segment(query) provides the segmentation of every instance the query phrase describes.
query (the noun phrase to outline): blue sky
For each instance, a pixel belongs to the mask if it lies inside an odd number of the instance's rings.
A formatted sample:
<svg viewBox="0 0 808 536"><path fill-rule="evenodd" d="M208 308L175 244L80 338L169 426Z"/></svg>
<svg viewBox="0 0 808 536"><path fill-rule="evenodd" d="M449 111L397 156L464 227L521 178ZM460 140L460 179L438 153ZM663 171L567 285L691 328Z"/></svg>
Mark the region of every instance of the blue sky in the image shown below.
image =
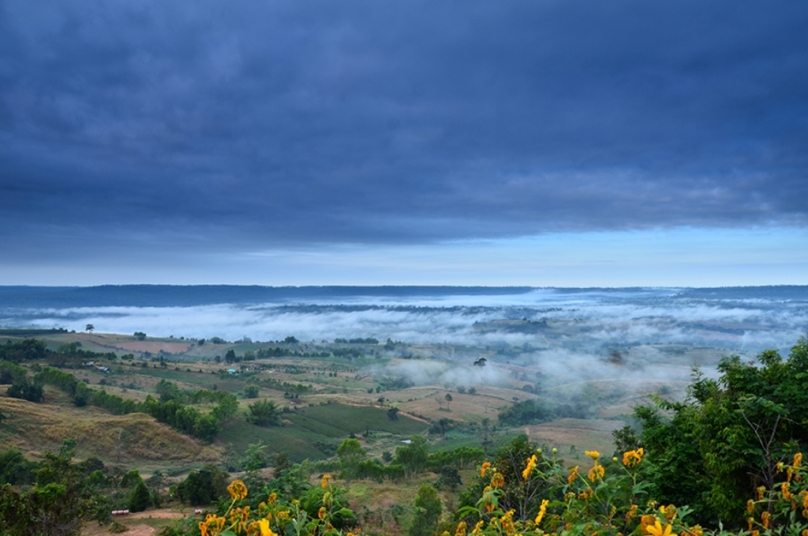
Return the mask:
<svg viewBox="0 0 808 536"><path fill-rule="evenodd" d="M380 2L272 1L139 1L120 3L80 0L26 2L10 0L0 6L0 284L83 285L106 283L380 284L455 284L562 286L684 286L808 284L808 4L751 2L441 1Z"/></svg>

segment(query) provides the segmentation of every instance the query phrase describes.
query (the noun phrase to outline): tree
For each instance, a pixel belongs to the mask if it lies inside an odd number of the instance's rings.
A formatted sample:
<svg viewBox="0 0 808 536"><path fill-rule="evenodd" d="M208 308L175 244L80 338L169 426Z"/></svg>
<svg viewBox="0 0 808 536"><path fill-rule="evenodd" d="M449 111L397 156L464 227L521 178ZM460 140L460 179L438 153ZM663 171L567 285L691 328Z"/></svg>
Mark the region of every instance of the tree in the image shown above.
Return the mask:
<svg viewBox="0 0 808 536"><path fill-rule="evenodd" d="M337 455L340 462L341 476L347 480L350 486L350 481L357 476L359 466L367 457L367 451L362 447L360 442L357 439L347 438L340 446L337 450Z"/></svg>
<svg viewBox="0 0 808 536"><path fill-rule="evenodd" d="M128 507L131 512L140 512L146 510L151 504L151 496L149 491L142 479L140 478L129 496Z"/></svg>
<svg viewBox="0 0 808 536"><path fill-rule="evenodd" d="M442 513L442 504L436 489L428 484L425 484L420 487L414 503L416 514L409 532L409 536L432 536Z"/></svg>
<svg viewBox="0 0 808 536"><path fill-rule="evenodd" d="M447 487L454 492L458 486L462 485L462 479L457 469L450 466L443 466L440 471L440 476L435 486Z"/></svg>
<svg viewBox="0 0 808 536"><path fill-rule="evenodd" d="M281 426L281 416L276 404L270 400L265 399L262 401L258 401L248 406L247 421L259 426Z"/></svg>
<svg viewBox="0 0 808 536"><path fill-rule="evenodd" d="M441 435L441 436L445 436L446 429L449 427L452 421L449 419L445 418L441 418L437 423L440 429Z"/></svg>
<svg viewBox="0 0 808 536"><path fill-rule="evenodd" d="M0 454L0 485L7 484L17 485L33 483L34 475L35 464L27 460L19 450L11 449Z"/></svg>
<svg viewBox="0 0 808 536"><path fill-rule="evenodd" d="M228 473L219 470L216 466L210 465L198 471L192 471L184 481L177 485L177 493L181 501L197 506L210 504L219 498L227 494L227 485Z"/></svg>
<svg viewBox="0 0 808 536"><path fill-rule="evenodd" d="M139 341L142 341L146 339L146 333L137 331L139 332L134 332L134 338Z"/></svg>
<svg viewBox="0 0 808 536"><path fill-rule="evenodd" d="M275 472L276 477L282 476L293 468L293 464L286 453L281 452L276 455L274 460L273 465Z"/></svg>
<svg viewBox="0 0 808 536"><path fill-rule="evenodd" d="M85 328L85 331L90 332L94 331L95 328L93 324L87 324Z"/></svg>
<svg viewBox="0 0 808 536"><path fill-rule="evenodd" d="M399 410L397 407L392 407L388 409L387 414L388 419L392 421L396 421L398 420L398 416Z"/></svg>
<svg viewBox="0 0 808 536"><path fill-rule="evenodd" d="M406 476L412 478L423 470L427 461L429 450L429 446L425 438L419 435L415 435L411 437L409 445L398 447L396 450L396 463L401 464L404 468Z"/></svg>
<svg viewBox="0 0 808 536"><path fill-rule="evenodd" d="M259 387L251 384L244 387L243 391L245 398L257 398L259 395Z"/></svg>
<svg viewBox="0 0 808 536"><path fill-rule="evenodd" d="M197 415L194 419L191 433L195 436L206 442L212 442L217 436L221 429L219 420L214 416L209 413L202 415Z"/></svg>
<svg viewBox="0 0 808 536"><path fill-rule="evenodd" d="M450 409L450 404L453 399L452 395L450 393L446 393L445 398L445 399L447 403L447 409Z"/></svg>
<svg viewBox="0 0 808 536"><path fill-rule="evenodd" d="M244 458L242 459L240 464L244 470L249 472L258 470L268 466L268 459L265 451L268 446L259 441L258 443L250 444L245 452Z"/></svg>

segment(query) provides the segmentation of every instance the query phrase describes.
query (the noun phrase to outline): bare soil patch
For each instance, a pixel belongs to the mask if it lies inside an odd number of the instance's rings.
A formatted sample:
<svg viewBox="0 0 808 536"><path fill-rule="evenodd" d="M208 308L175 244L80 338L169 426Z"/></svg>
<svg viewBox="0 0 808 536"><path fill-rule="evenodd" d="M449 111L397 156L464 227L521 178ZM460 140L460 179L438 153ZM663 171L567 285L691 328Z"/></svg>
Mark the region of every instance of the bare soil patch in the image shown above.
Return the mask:
<svg viewBox="0 0 808 536"><path fill-rule="evenodd" d="M166 521L151 523L157 527L141 522L140 520L169 520L182 518L192 514L178 512L167 509L161 509L159 510L149 510L122 516L115 516L115 521L126 526L128 530L122 533L128 536L154 536L167 523ZM110 531L110 526L101 526L95 523L89 523L82 529L81 536L105 536L114 534Z"/></svg>

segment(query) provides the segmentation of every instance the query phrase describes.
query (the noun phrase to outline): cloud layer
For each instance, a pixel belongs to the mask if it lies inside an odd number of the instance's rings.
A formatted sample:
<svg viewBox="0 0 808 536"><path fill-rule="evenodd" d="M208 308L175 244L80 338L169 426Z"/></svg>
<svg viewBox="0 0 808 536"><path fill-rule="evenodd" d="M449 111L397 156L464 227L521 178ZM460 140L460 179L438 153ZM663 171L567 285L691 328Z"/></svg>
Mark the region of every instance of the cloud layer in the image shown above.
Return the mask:
<svg viewBox="0 0 808 536"><path fill-rule="evenodd" d="M296 244L405 244L529 235L545 232L782 224L806 225L808 153L808 7L805 3L717 2L650 3L634 1L405 2L250 1L227 5L208 1L143 1L122 3L63 0L40 3L4 2L0 8L0 238L7 256L38 262L128 251L137 254L244 251Z"/></svg>

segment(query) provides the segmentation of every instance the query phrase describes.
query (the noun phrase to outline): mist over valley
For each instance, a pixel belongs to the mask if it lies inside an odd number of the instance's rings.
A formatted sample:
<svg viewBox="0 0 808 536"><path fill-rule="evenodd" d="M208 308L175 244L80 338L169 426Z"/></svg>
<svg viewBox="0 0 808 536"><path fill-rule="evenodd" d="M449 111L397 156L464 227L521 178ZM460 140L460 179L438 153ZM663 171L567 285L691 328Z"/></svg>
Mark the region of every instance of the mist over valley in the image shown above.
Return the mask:
<svg viewBox="0 0 808 536"><path fill-rule="evenodd" d="M0 289L0 327L9 328L63 329L82 333L90 323L97 333L147 333L150 339L181 340L219 339L233 343L262 344L294 337L304 348L326 350L337 340L375 339L378 345L365 345L362 353L374 357L359 367L376 376L401 376L414 386L482 384L533 390L560 388L567 396L594 381L609 380L627 393L651 382L669 382L679 396L695 364L711 375L720 356L734 354L749 360L766 348L786 352L808 328L808 287L746 287L711 289L638 288L634 289L590 289L459 287L339 287L111 286L75 288L4 287ZM215 347L190 344L185 352L165 350L166 358L183 360L212 359ZM483 356L490 366L476 367L472 364Z"/></svg>

